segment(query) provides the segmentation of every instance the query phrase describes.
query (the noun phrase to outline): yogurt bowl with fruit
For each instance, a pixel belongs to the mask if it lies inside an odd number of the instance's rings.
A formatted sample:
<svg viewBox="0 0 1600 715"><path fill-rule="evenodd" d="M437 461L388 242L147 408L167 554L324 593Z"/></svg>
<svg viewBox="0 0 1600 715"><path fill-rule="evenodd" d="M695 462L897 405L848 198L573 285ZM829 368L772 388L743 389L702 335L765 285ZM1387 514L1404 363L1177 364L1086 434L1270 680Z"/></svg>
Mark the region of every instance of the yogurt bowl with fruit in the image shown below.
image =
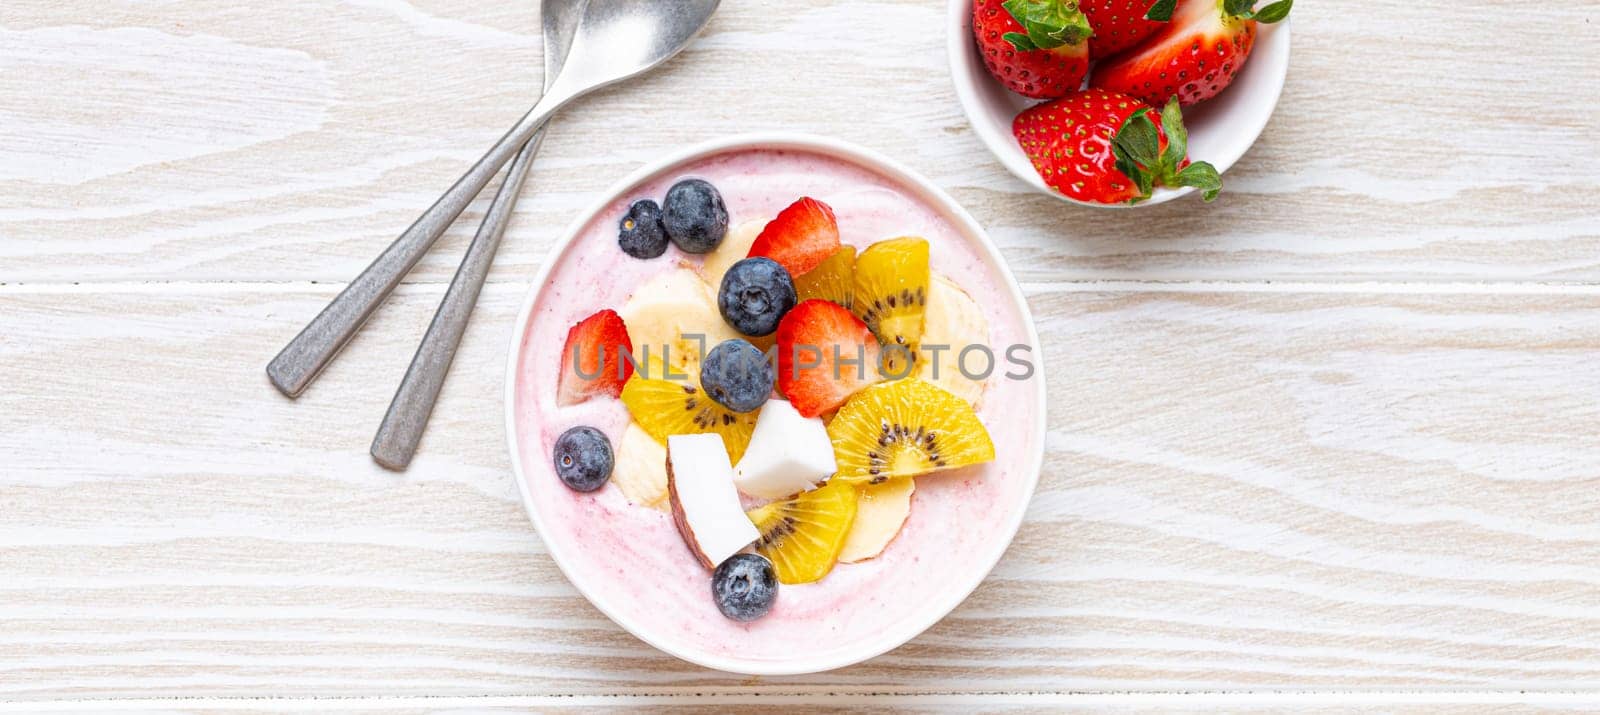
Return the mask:
<svg viewBox="0 0 1600 715"><path fill-rule="evenodd" d="M940 190L891 160L837 141L785 134L736 137L695 147L652 164L625 179L575 222L544 264L517 322L507 363L506 430L515 476L534 527L565 576L601 611L645 642L682 659L719 670L751 674L795 674L832 669L873 657L910 640L952 611L990 572L1017 531L1041 469L1045 426L1043 358L1028 307L1004 261L972 218Z"/></svg>

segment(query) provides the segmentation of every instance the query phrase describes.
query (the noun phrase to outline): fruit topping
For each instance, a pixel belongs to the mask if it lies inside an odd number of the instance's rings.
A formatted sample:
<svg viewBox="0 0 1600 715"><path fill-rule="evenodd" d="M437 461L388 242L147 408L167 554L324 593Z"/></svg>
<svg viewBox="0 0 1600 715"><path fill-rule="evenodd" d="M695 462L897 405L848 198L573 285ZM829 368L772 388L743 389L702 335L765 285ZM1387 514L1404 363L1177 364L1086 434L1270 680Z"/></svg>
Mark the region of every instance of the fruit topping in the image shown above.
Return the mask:
<svg viewBox="0 0 1600 715"><path fill-rule="evenodd" d="M728 270L735 263L746 258L751 245L765 225L759 221L745 221L730 228L723 242L713 251L705 255L699 270L702 277L709 286L720 287L724 276Z"/></svg>
<svg viewBox="0 0 1600 715"><path fill-rule="evenodd" d="M664 444L674 435L715 433L721 436L727 449L727 458L734 463L744 455L758 416L753 413L742 414L731 411L711 399L695 383L655 379L661 372L659 362L652 361L649 367L644 367L630 379L622 391L621 399L635 422L650 436Z"/></svg>
<svg viewBox="0 0 1600 715"><path fill-rule="evenodd" d="M685 543L699 562L709 570L758 539L759 534L742 512L740 501L732 480L732 469L720 436L713 434L675 435L668 438L666 466L669 495L674 521Z"/></svg>
<svg viewBox="0 0 1600 715"><path fill-rule="evenodd" d="M670 372L648 374L650 378L675 380L692 384L698 380L703 353L721 342L739 337L726 323L718 312L711 289L691 269L679 268L658 274L637 289L621 311L633 340L635 364L643 367L650 361L663 361Z"/></svg>
<svg viewBox="0 0 1600 715"><path fill-rule="evenodd" d="M732 556L715 568L712 580L712 593L714 601L723 615L732 620L742 622L754 621L764 616L769 612L777 598L779 584L773 564L763 556L745 553Z"/></svg>
<svg viewBox="0 0 1600 715"><path fill-rule="evenodd" d="M984 381L967 376L961 369L960 361L964 350L971 346L987 347L989 343L989 326L983 311L974 300L958 286L942 276L934 276L930 288L926 312L917 376L945 389L971 404L978 405L984 390ZM975 365L971 368L975 375L983 370Z"/></svg>
<svg viewBox="0 0 1600 715"><path fill-rule="evenodd" d="M801 416L816 417L837 408L859 390L879 380L879 346L868 327L847 309L835 303L823 300L809 300L798 305L785 316L777 331L778 372L777 377L779 388Z"/></svg>
<svg viewBox="0 0 1600 715"><path fill-rule="evenodd" d="M633 370L633 365L622 357L622 352L632 352L632 343L626 323L616 312L608 309L593 314L570 328L561 355L561 368L557 392L558 403L562 405L578 404L596 395L618 396Z"/></svg>
<svg viewBox="0 0 1600 715"><path fill-rule="evenodd" d="M852 524L857 510L857 491L853 485L831 481L822 487L785 501L773 502L748 512L749 519L760 532L755 548L757 552L771 560L781 584L801 584L817 581L832 570Z"/></svg>
<svg viewBox="0 0 1600 715"><path fill-rule="evenodd" d="M833 474L836 468L832 446L825 426L819 418L801 416L788 401L773 400L768 402L759 415L748 448L736 465L734 479L739 491L752 496L770 499L785 498L814 488Z"/></svg>
<svg viewBox="0 0 1600 715"><path fill-rule="evenodd" d="M828 300L849 308L852 304L854 269L856 250L853 246L841 246L817 266L804 274L794 277L797 296L800 301L815 299Z"/></svg>
<svg viewBox="0 0 1600 715"><path fill-rule="evenodd" d="M989 72L1012 91L1036 99L1055 98L1078 89L1089 68L1091 27L1075 0L976 0L973 4L973 29L976 42Z"/></svg>
<svg viewBox="0 0 1600 715"><path fill-rule="evenodd" d="M686 253L705 254L716 248L727 232L729 219L722 195L710 183L699 179L686 179L673 185L665 196L662 223L670 240Z"/></svg>
<svg viewBox="0 0 1600 715"><path fill-rule="evenodd" d="M563 483L573 490L581 492L592 492L601 488L611 476L614 463L612 448L606 436L594 427L578 426L569 429L557 439L553 448L553 461L556 473Z"/></svg>
<svg viewBox="0 0 1600 715"><path fill-rule="evenodd" d="M840 248L840 233L834 213L827 204L808 197L803 197L780 212L762 231L750 248L749 257L767 257L779 262L793 277L809 272Z"/></svg>
<svg viewBox="0 0 1600 715"><path fill-rule="evenodd" d="M928 242L923 238L903 237L874 243L856 258L853 282L853 309L884 346L895 346L886 350L886 373L891 377L903 377L911 372L903 363L914 358L923 333L925 309L930 278Z"/></svg>
<svg viewBox="0 0 1600 715"><path fill-rule="evenodd" d="M610 481L620 489L625 497L633 504L663 510L668 508L667 480L665 469L666 450L664 446L653 438L637 424L630 422L619 442L616 451L616 465Z"/></svg>
<svg viewBox="0 0 1600 715"><path fill-rule="evenodd" d="M702 363L700 382L705 394L722 406L737 413L749 413L761 408L771 394L774 384L773 368L766 355L745 340L737 339L721 343L712 349Z"/></svg>
<svg viewBox="0 0 1600 715"><path fill-rule="evenodd" d="M1025 110L1013 121L1013 134L1047 185L1074 200L1099 203L1137 203L1149 198L1155 186L1192 186L1201 189L1206 201L1214 200L1222 187L1219 173L1207 162L1188 163L1187 135L1177 101L1171 102L1159 113L1134 97L1093 89Z"/></svg>
<svg viewBox="0 0 1600 715"><path fill-rule="evenodd" d="M658 203L649 199L642 199L634 202L621 220L619 228L619 245L622 251L633 258L642 259L653 259L664 254L669 243L662 221L662 213Z"/></svg>
<svg viewBox="0 0 1600 715"><path fill-rule="evenodd" d="M898 479L879 484L859 486L858 491L858 502L856 518L842 548L839 560L845 563L853 563L877 557L899 533L910 512L915 483L915 479Z"/></svg>
<svg viewBox="0 0 1600 715"><path fill-rule="evenodd" d="M1242 67L1253 49L1258 22L1275 23L1288 16L1293 0L1279 0L1254 11L1254 0L1179 0L1170 21L1155 34L1126 53L1108 59L1096 66L1089 82L1091 87L1130 95L1154 106L1161 106L1176 96L1184 107L1212 98L1229 85Z"/></svg>
<svg viewBox="0 0 1600 715"><path fill-rule="evenodd" d="M915 377L868 387L848 401L828 426L838 468L832 482L874 484L994 460L994 449L990 437L971 406L949 392Z"/></svg>
<svg viewBox="0 0 1600 715"><path fill-rule="evenodd" d="M797 303L795 288L790 275L779 263L767 258L756 257L744 259L734 264L723 277L718 295L718 304L721 314L728 324L746 336L766 336L775 331L782 317Z"/></svg>

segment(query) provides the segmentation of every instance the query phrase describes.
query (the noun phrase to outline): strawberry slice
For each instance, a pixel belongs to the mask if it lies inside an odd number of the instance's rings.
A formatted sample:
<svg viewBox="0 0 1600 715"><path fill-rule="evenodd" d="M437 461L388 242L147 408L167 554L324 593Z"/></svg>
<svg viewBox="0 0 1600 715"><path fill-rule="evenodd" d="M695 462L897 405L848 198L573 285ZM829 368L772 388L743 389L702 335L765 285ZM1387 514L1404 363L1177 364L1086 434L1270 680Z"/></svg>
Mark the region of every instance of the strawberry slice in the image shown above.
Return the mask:
<svg viewBox="0 0 1600 715"><path fill-rule="evenodd" d="M1170 0L1151 9L1151 13L1170 13L1171 18L1162 29L1126 52L1110 58L1094 67L1089 83L1090 87L1127 94L1158 108L1175 96L1185 108L1214 97L1229 85L1248 59L1254 45L1259 23L1275 23L1284 20L1292 8L1293 0L1277 0L1255 11L1256 0Z"/></svg>
<svg viewBox="0 0 1600 715"><path fill-rule="evenodd" d="M879 381L879 345L869 328L849 310L831 301L813 299L802 302L784 316L775 334L778 356L778 386L796 410L804 417L815 417L838 408L855 392Z"/></svg>
<svg viewBox="0 0 1600 715"><path fill-rule="evenodd" d="M1095 59L1106 58L1136 45L1165 26L1170 17L1175 0L1164 0L1154 3L1150 0L1091 0L1080 3L1080 9L1094 30L1089 42L1090 56Z"/></svg>
<svg viewBox="0 0 1600 715"><path fill-rule="evenodd" d="M767 257L781 264L794 278L812 270L840 248L840 234L834 212L827 204L809 197L803 197L779 213L772 221L768 223L752 244L748 257Z"/></svg>
<svg viewBox="0 0 1600 715"><path fill-rule="evenodd" d="M607 309L591 315L570 328L561 355L561 370L558 388L558 403L562 405L579 404L599 394L618 398L633 370L632 362L622 359L622 350L632 351L632 343L624 321L615 311Z"/></svg>

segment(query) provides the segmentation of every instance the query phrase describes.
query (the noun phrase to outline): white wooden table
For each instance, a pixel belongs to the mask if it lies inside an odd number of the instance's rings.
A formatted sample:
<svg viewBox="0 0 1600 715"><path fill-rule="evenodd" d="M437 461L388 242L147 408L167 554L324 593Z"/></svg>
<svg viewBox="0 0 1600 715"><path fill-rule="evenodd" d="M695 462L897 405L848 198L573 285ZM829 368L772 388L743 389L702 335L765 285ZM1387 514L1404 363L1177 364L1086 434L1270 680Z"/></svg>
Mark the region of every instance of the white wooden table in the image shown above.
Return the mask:
<svg viewBox="0 0 1600 715"><path fill-rule="evenodd" d="M265 361L532 102L542 61L534 1L441 0L70 2L7 0L0 9L0 697L16 708L276 708L378 710L443 707L805 705L1039 709L1170 706L1237 711L1361 705L1384 710L1517 702L1576 707L1600 690L1600 10L1593 0L1548 0L1511 9L1486 0L1304 1L1296 8L1293 67L1276 117L1211 209L1191 200L1131 213L1080 211L1031 194L987 155L962 118L945 66L942 1L729 0L697 45L644 83L582 101L553 126L414 467L401 477L377 468L365 454L369 439L484 206L477 203L327 374L297 403L267 386ZM514 311L557 233L603 189L643 162L700 139L767 129L800 129L853 141L896 157L945 186L986 225L1024 282L1049 354L1050 431L1042 486L1007 558L963 607L913 643L858 667L795 679L731 677L676 662L621 631L578 596L546 556L520 505L503 446L500 377Z"/></svg>

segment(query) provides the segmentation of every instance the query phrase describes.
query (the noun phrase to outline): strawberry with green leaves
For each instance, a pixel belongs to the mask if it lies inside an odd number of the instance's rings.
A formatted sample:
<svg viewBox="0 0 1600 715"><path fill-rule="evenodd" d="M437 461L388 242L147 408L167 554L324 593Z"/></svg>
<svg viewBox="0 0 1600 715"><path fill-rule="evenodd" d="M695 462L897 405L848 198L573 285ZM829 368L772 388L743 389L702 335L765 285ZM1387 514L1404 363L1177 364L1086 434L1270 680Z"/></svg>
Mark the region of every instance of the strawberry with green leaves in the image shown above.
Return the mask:
<svg viewBox="0 0 1600 715"><path fill-rule="evenodd" d="M1177 97L1183 106L1189 106L1213 97L1227 87L1244 64L1254 45L1258 22L1277 23L1288 16L1294 0L1278 0L1258 10L1254 9L1255 0L1164 0L1149 12L1157 18L1170 13L1170 21L1156 34L1126 53L1107 59L1096 66L1090 80L1091 87L1130 95L1154 106L1164 105L1170 97Z"/></svg>
<svg viewBox="0 0 1600 715"><path fill-rule="evenodd" d="M973 26L975 38L986 66L991 74L1013 92L1032 98L1047 99L1060 97L1079 89L1089 69L1089 41L1092 31L1088 21L1075 0L973 0Z"/></svg>
<svg viewBox="0 0 1600 715"><path fill-rule="evenodd" d="M1170 101L1161 112L1130 96L1091 89L1027 109L1015 118L1012 132L1047 185L1074 200L1104 204L1137 203L1148 199L1156 186L1200 188L1206 201L1215 200L1223 184L1214 166L1205 162L1190 163L1187 157L1188 137L1177 100Z"/></svg>

